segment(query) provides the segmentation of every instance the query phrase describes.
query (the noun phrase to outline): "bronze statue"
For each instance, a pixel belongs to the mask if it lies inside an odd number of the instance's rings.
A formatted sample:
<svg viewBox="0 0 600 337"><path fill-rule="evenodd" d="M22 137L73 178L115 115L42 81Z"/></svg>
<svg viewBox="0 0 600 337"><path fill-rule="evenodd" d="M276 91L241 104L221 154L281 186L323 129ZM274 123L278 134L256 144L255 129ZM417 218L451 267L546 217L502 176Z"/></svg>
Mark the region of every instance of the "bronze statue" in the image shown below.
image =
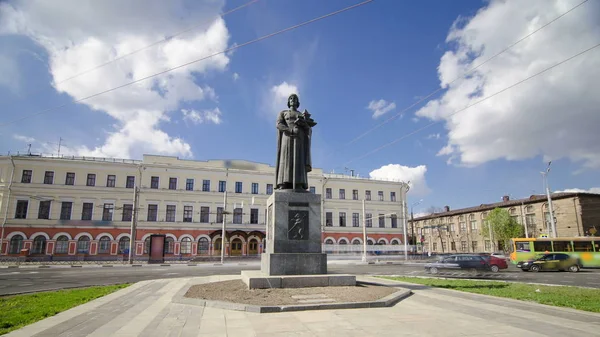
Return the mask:
<svg viewBox="0 0 600 337"><path fill-rule="evenodd" d="M308 179L307 174L312 170L311 153L311 141L312 127L318 124L310 117L311 115L306 109L302 114L297 110L300 105L299 99L296 94L291 94L288 99L288 106L289 110L284 110L278 114L276 125L278 132L277 140L276 185L277 189L308 190Z"/></svg>

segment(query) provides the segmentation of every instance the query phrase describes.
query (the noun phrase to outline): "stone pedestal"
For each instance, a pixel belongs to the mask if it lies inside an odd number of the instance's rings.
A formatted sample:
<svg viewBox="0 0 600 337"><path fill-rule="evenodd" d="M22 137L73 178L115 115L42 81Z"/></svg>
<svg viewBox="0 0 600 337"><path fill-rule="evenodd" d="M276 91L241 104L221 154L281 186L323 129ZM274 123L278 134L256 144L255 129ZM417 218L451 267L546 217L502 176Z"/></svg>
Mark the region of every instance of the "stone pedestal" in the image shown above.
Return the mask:
<svg viewBox="0 0 600 337"><path fill-rule="evenodd" d="M267 201L266 253L261 254L261 271L242 271L242 281L247 284L249 289L276 288L290 288L336 286L356 286L356 277L351 275L327 275L327 254L322 253L321 236L321 196L307 192L296 192L285 190L276 190Z"/></svg>
<svg viewBox="0 0 600 337"><path fill-rule="evenodd" d="M295 192L288 190L276 190L267 201L267 225L266 252L261 255L261 272L266 276L287 275L304 275L327 274L327 255L322 253L321 236L321 195L305 192Z"/></svg>

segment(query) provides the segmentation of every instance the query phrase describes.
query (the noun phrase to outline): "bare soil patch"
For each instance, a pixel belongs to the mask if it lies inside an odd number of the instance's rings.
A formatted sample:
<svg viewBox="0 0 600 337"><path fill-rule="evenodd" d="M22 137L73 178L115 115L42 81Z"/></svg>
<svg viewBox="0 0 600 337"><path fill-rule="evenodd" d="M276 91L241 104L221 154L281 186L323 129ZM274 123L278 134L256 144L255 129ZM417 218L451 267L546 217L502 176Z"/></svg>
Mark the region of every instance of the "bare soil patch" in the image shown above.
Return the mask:
<svg viewBox="0 0 600 337"><path fill-rule="evenodd" d="M240 280L231 280L227 281L215 282L191 286L184 296L189 298L240 303L254 305L270 305L274 306L285 305L302 304L301 299L292 297L292 296L313 295L323 295L318 298L327 298L335 301L329 303L362 302L369 302L378 300L399 290L391 287L357 283L356 286L311 287L307 288L285 288L263 289L255 289L249 290L245 284Z"/></svg>

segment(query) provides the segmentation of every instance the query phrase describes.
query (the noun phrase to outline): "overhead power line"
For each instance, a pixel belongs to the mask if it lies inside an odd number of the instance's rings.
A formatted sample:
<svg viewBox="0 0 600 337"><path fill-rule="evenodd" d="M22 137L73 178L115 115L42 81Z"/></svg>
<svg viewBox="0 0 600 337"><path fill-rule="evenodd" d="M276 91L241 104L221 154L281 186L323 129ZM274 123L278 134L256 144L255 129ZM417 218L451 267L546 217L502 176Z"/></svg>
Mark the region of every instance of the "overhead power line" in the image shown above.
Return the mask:
<svg viewBox="0 0 600 337"><path fill-rule="evenodd" d="M157 41L141 48L133 51L129 53L123 55L104 63L98 65L66 78L56 82L56 85L69 81L80 76L88 73L103 67L112 63L130 56L165 42L169 41L175 37L196 29L204 25L204 21L203 23L196 25L175 33L169 35L163 39ZM259 1L260 0L253 0L226 12L219 16L222 17L246 7Z"/></svg>
<svg viewBox="0 0 600 337"><path fill-rule="evenodd" d="M486 100L504 92L525 82L554 68L563 64L596 48L600 46L600 43L597 44L578 53L538 72L505 88L485 97L454 112L447 115L446 118L453 116L461 112ZM385 144L363 155L344 163L343 165L348 165L348 164L366 157L394 144L419 132L441 122L442 121L435 121L411 132L391 142Z"/></svg>
<svg viewBox="0 0 600 337"><path fill-rule="evenodd" d="M91 95L76 99L71 102L63 104L50 108L4 123L0 124L0 127L8 125L36 116L44 114L69 105L75 103L81 102L134 84L141 82L146 80L187 66L240 48L281 34L321 20L347 11L367 4L375 0L367 0L360 3L355 4L319 17L311 19L295 25L263 36L258 38L226 49L209 55L168 69L112 88Z"/></svg>
<svg viewBox="0 0 600 337"><path fill-rule="evenodd" d="M449 85L463 78L477 69L509 50L513 47L561 18L590 0L586 0L568 10L530 33L516 41L476 66L466 71L448 83ZM395 115L378 124L340 147L339 149L351 145L382 126L396 119L401 116L406 112L421 103L443 90L445 88L441 87L436 90L395 114Z"/></svg>

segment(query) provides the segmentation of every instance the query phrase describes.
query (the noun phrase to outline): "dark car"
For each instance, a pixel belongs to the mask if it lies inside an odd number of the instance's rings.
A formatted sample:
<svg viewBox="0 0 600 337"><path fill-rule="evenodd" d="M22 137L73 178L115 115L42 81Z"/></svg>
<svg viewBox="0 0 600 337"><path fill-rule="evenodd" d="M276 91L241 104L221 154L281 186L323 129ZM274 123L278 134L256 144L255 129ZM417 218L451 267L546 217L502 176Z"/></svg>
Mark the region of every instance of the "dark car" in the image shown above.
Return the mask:
<svg viewBox="0 0 600 337"><path fill-rule="evenodd" d="M519 261L516 268L520 268L524 271L528 271L537 272L541 270L567 270L571 272L578 272L581 268L581 262L576 258L564 253L550 253L525 261Z"/></svg>
<svg viewBox="0 0 600 337"><path fill-rule="evenodd" d="M490 266L487 259L479 255L474 255L462 254L460 255L451 255L443 258L436 262L426 264L425 267L426 272L433 274L437 274L439 270L463 270L476 271L483 270L488 271L490 270Z"/></svg>

